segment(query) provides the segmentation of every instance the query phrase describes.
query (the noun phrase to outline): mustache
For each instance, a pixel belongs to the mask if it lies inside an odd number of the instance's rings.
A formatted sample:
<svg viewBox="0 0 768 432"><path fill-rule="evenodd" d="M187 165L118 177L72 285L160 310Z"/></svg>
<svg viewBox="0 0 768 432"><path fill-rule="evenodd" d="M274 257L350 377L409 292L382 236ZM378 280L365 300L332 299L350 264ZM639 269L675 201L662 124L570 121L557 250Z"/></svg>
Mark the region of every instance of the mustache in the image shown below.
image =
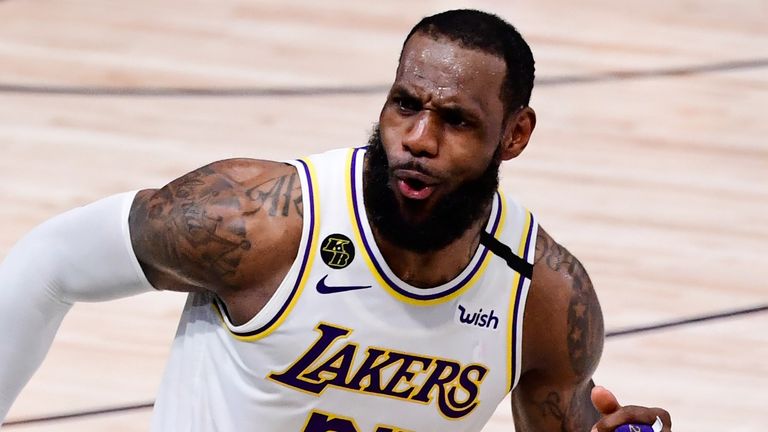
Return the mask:
<svg viewBox="0 0 768 432"><path fill-rule="evenodd" d="M482 218L485 210L491 202L498 186L498 166L500 158L495 156L486 169L478 178L461 182L453 191L445 191L444 196L438 198L432 210L418 220L408 219L414 209L407 205L399 206L392 185L395 170L407 170L414 171L441 181L449 180L451 174L435 170L429 160L415 156L400 154L390 161L384 149L378 125L374 125L368 144L368 169L364 171L363 189L366 209L371 224L379 229L382 235L398 247L421 253L438 250L454 241L470 228L472 224Z"/></svg>
<svg viewBox="0 0 768 432"><path fill-rule="evenodd" d="M409 170L414 171L427 176L437 179L442 179L442 176L438 173L429 168L424 164L416 160L412 159L404 162L399 162L389 165L388 170L391 176L396 170Z"/></svg>

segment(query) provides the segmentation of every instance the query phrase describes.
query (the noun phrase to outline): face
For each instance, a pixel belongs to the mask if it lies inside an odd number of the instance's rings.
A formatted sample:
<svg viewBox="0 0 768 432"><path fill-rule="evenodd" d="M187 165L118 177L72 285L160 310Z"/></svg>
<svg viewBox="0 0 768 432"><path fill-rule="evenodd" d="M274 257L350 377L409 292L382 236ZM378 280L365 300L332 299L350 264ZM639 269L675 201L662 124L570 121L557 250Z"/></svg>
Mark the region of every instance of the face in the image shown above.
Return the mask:
<svg viewBox="0 0 768 432"><path fill-rule="evenodd" d="M374 226L389 240L406 249L425 251L437 249L456 239L485 214L498 183L498 167L501 160L513 157L516 127L509 127L500 96L506 69L503 59L475 50L463 48L454 42L417 33L413 35L404 48L396 78L381 113L379 127L372 136L366 178L366 204ZM512 124L517 123L516 116L510 116Z"/></svg>
<svg viewBox="0 0 768 432"><path fill-rule="evenodd" d="M446 193L437 199L432 209L428 211L422 210L420 201L405 198L403 202L398 202L397 192L390 186L396 178L395 170L389 165L378 126L370 137L367 158L367 169L365 173L364 198L369 219L380 235L393 244L401 248L421 253L439 250L457 239L476 222L482 218L498 186L498 174L499 160L498 153L478 178L463 183L456 189ZM418 172L423 172L418 165L404 166ZM420 214L418 219L411 218L411 214Z"/></svg>

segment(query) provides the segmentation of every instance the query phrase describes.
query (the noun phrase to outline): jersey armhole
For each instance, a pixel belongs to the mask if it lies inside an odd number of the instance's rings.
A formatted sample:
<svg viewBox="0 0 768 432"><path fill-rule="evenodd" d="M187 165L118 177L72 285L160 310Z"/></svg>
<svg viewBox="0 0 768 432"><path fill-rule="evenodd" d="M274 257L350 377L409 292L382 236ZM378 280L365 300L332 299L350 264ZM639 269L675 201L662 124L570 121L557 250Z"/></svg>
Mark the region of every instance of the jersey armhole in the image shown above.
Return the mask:
<svg viewBox="0 0 768 432"><path fill-rule="evenodd" d="M508 391L512 391L517 385L521 377L522 369L523 325L527 298L531 283L531 279L517 273L513 286L513 292L510 299L508 345L508 358L511 364L508 370L509 381ZM527 222L518 253L521 258L533 265L535 254L535 247L538 230L538 225L532 213L526 210Z"/></svg>
<svg viewBox="0 0 768 432"><path fill-rule="evenodd" d="M296 168L300 179L303 199L303 212L302 233L297 255L288 272L276 291L262 309L252 318L247 322L241 325L234 325L228 317L225 305L217 298L212 302L212 306L232 336L239 340L251 342L265 337L278 328L293 309L305 286L310 269L314 260L318 233L319 219L318 197L313 165L310 161L299 159L285 162Z"/></svg>

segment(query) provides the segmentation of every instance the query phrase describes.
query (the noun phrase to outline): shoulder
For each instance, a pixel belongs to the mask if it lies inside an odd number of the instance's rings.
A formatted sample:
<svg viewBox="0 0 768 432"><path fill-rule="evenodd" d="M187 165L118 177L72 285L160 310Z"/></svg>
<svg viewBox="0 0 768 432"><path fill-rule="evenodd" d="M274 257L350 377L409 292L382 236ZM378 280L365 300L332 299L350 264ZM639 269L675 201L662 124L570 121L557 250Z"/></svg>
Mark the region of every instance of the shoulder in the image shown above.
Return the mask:
<svg viewBox="0 0 768 432"><path fill-rule="evenodd" d="M131 238L135 252L150 281L159 289L222 291L246 287L272 275L266 269L280 268L291 261L300 241L303 216L301 182L298 173L292 165L271 161L247 159L231 159L212 163L180 177L160 189L145 190L138 193L132 207L129 219Z"/></svg>
<svg viewBox="0 0 768 432"><path fill-rule="evenodd" d="M558 243L543 229L539 228L536 244L532 281L526 308L523 343L524 347L523 364L524 370L535 370L542 373L559 375L559 379L578 381L590 376L595 369L602 353L604 334L602 313L591 281L582 263L564 247Z"/></svg>

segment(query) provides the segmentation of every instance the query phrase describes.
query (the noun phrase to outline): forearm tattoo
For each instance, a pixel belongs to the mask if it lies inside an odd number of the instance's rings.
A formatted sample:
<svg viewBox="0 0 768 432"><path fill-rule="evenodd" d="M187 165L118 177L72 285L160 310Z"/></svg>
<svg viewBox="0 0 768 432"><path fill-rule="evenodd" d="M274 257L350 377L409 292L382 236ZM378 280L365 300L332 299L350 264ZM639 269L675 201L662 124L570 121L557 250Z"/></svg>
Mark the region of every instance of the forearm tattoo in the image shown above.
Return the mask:
<svg viewBox="0 0 768 432"><path fill-rule="evenodd" d="M590 397L591 389L595 386L591 380L586 385L576 389L572 394L565 395L555 391L550 391L542 401L536 401L536 405L542 417L548 417L553 421L557 423L561 432L587 432L600 418L599 414L592 405Z"/></svg>
<svg viewBox="0 0 768 432"><path fill-rule="evenodd" d="M144 257L142 265L150 264L163 271L169 271L193 285L206 285L211 284L234 288L238 281L238 271L244 256L252 247L248 231L249 217L302 217L303 212L300 180L296 173L282 175L254 184L240 182L212 167L208 166L182 177L144 199L138 196L130 217L131 231L137 233L133 243L139 257Z"/></svg>

